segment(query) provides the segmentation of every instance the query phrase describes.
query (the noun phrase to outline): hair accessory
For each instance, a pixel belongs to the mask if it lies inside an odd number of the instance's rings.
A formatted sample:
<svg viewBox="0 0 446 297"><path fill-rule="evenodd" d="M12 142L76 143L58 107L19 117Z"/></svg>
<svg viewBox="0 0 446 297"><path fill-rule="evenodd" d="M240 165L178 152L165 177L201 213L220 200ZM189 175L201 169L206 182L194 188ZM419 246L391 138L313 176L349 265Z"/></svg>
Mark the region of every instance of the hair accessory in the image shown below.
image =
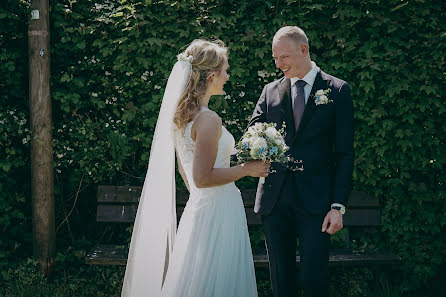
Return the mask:
<svg viewBox="0 0 446 297"><path fill-rule="evenodd" d="M186 61L190 63L191 63L192 59L193 61L193 56L189 55L186 55L185 53L181 53L177 55L178 62L179 61Z"/></svg>

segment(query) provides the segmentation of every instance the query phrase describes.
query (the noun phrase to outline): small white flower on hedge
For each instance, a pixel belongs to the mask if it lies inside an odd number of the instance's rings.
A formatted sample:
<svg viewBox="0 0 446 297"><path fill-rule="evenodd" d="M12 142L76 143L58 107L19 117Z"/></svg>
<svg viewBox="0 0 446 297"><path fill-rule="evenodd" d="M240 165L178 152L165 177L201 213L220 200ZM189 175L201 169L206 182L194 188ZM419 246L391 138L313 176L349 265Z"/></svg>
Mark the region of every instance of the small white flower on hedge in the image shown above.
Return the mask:
<svg viewBox="0 0 446 297"><path fill-rule="evenodd" d="M260 70L262 71L258 71L258 73L257 73L259 77L264 78L269 76L269 73L265 70Z"/></svg>

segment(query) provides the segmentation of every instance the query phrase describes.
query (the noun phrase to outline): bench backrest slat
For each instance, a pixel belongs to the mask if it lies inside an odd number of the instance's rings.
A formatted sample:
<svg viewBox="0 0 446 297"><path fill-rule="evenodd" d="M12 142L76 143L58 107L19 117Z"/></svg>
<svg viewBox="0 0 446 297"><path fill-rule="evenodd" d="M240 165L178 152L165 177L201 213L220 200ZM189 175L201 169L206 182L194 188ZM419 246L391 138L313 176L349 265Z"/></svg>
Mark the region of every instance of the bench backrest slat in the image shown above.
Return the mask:
<svg viewBox="0 0 446 297"><path fill-rule="evenodd" d="M97 205L97 216L96 220L102 222L133 222L136 216L137 206L135 205L115 205Z"/></svg>
<svg viewBox="0 0 446 297"><path fill-rule="evenodd" d="M137 204L141 195L142 187L138 186L98 186L98 196L97 200L99 204ZM185 205L188 199L189 195L187 189L179 188L176 194L177 205Z"/></svg>
<svg viewBox="0 0 446 297"><path fill-rule="evenodd" d="M348 209L343 217L343 225L348 226L377 226L381 224L380 217L380 209Z"/></svg>
<svg viewBox="0 0 446 297"><path fill-rule="evenodd" d="M136 205L98 205L97 210L97 221L106 222L133 222L135 219L137 209ZM380 209L349 209L343 219L343 224L346 226L378 226L380 223ZM261 224L261 219L260 215L255 213L252 207L246 207L245 209L248 225L257 225ZM177 216L180 217L184 208L183 206L177 206Z"/></svg>
<svg viewBox="0 0 446 297"><path fill-rule="evenodd" d="M135 218L139 199L142 187L122 186L98 186L98 193L97 221L106 222L133 222ZM345 226L374 226L380 224L380 219L379 200L370 196L367 193L359 191L352 191L349 200L348 209L343 222ZM257 225L261 224L261 217L253 211L256 189L242 189L241 191L246 213L247 221L249 225ZM187 189L178 189L176 194L177 206L177 216L180 218L189 195Z"/></svg>
<svg viewBox="0 0 446 297"><path fill-rule="evenodd" d="M379 200L377 197L373 197L366 192L362 191L360 191L352 190L349 197L347 207L350 208L363 208L361 207L371 208L376 207L374 208L379 208Z"/></svg>
<svg viewBox="0 0 446 297"><path fill-rule="evenodd" d="M142 187L138 186L98 186L98 204L134 204L139 202L139 198L141 194ZM368 208L379 207L379 199L371 196L367 192L353 190L350 195L347 207L350 208ZM241 192L243 201L246 206L254 206L256 189L242 189ZM188 199L189 194L187 190L188 189L177 189L176 197L177 205L185 205Z"/></svg>

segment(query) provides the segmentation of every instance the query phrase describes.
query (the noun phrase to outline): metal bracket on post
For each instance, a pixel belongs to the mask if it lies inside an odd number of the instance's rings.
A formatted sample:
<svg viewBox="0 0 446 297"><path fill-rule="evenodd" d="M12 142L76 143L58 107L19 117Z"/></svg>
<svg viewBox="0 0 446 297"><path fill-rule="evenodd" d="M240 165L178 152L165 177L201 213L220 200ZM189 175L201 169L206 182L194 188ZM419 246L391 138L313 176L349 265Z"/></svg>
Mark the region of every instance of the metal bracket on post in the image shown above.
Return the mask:
<svg viewBox="0 0 446 297"><path fill-rule="evenodd" d="M39 14L39 10L32 10L31 13L31 20L38 20L40 18Z"/></svg>

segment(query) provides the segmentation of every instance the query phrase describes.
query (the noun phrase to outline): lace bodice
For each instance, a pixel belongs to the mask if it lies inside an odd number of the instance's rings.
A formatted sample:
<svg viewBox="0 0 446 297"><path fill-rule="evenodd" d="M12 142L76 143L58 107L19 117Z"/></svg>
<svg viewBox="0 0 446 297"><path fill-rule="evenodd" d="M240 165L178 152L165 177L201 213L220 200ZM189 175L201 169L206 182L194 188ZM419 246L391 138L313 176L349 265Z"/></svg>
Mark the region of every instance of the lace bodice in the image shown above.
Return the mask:
<svg viewBox="0 0 446 297"><path fill-rule="evenodd" d="M174 132L174 138L176 150L186 175L190 187L192 192L198 190L193 181L192 175L193 169L193 163L195 148L195 143L191 137L191 131L194 120L188 123L183 133L181 129ZM231 133L222 125L222 132L218 144L218 150L214 166L214 168L230 168L230 156L235 144L235 141ZM234 187L233 183L232 183L218 187L208 188L207 189L215 189L229 187ZM202 112L209 109L202 107L200 112ZM206 189L200 189L202 191L206 191Z"/></svg>

